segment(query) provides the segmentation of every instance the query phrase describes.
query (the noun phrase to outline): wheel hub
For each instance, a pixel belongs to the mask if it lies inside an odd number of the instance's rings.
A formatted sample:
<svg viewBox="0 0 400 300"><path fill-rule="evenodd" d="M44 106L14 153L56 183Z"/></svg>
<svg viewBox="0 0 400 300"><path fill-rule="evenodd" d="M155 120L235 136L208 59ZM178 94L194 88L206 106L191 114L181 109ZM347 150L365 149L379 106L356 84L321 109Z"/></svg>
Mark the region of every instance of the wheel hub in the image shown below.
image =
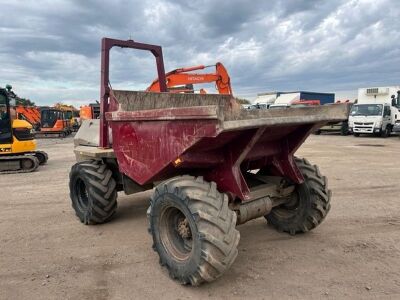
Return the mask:
<svg viewBox="0 0 400 300"><path fill-rule="evenodd" d="M188 221L185 217L184 219L180 219L178 222L177 230L179 234L183 239L187 239L191 238L191 232Z"/></svg>
<svg viewBox="0 0 400 300"><path fill-rule="evenodd" d="M161 241L166 250L175 260L182 261L187 260L190 256L192 251L193 245L192 232L190 226L190 221L182 211L178 208L174 206L170 206L165 209L161 215L160 220L160 235Z"/></svg>

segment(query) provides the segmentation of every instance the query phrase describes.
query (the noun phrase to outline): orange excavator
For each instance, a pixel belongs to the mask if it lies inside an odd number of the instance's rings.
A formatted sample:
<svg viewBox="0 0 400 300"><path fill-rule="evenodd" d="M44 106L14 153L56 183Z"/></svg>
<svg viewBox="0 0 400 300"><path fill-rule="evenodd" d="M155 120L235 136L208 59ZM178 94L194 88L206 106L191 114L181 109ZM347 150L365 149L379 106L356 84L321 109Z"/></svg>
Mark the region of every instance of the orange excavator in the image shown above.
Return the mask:
<svg viewBox="0 0 400 300"><path fill-rule="evenodd" d="M70 125L70 119L67 119L66 115L64 111L60 109L52 107L41 107L41 126L40 131L35 132L35 137L39 138L44 137L54 137L58 136L63 138L72 133L72 129Z"/></svg>
<svg viewBox="0 0 400 300"><path fill-rule="evenodd" d="M17 119L28 121L32 126L34 130L39 130L40 126L40 113L37 107L32 107L17 105L19 106L16 106Z"/></svg>
<svg viewBox="0 0 400 300"><path fill-rule="evenodd" d="M100 115L100 105L97 101L97 103L91 103L88 105L84 105L80 107L80 114L79 112L80 117L80 121L91 119L98 119Z"/></svg>
<svg viewBox="0 0 400 300"><path fill-rule="evenodd" d="M231 94L232 96L232 91L229 74L223 64L218 62L214 65L207 66L201 65L192 67L182 68L176 69L172 71L165 74L166 78L168 91L172 93L194 93L193 86L195 84L210 83L215 82L216 88L220 94ZM158 79L155 79L152 83L145 91L152 92L160 92L160 87ZM202 70L214 66L216 67L215 73L189 73L192 71ZM203 88L200 91L201 94L205 94L206 92Z"/></svg>

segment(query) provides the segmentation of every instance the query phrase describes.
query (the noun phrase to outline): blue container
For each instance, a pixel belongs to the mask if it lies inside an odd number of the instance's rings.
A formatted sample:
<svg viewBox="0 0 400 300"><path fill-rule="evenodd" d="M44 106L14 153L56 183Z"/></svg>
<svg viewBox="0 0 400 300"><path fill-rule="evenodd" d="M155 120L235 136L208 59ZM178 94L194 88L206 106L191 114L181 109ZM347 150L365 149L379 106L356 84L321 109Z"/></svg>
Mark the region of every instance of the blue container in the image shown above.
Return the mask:
<svg viewBox="0 0 400 300"><path fill-rule="evenodd" d="M300 93L300 99L303 100L320 100L320 103L321 105L335 102L335 94L333 93L321 93L317 92L299 91L295 91L291 92L278 92L277 95L278 96L282 94L295 93Z"/></svg>

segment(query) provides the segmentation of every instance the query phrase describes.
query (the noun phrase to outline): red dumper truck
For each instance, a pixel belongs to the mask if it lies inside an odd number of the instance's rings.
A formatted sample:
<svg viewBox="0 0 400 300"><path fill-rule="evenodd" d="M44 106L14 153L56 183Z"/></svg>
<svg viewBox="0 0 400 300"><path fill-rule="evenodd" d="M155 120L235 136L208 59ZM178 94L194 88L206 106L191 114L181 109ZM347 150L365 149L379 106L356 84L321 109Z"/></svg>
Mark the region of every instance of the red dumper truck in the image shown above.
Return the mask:
<svg viewBox="0 0 400 300"><path fill-rule="evenodd" d="M337 122L347 119L348 105L316 106L270 110L246 110L230 95L167 93L162 51L160 46L144 44L129 40L125 41L103 38L102 43L100 120L91 120L89 126L82 126L77 135L75 153L78 161L70 171L70 195L75 213L83 224L93 225L109 221L116 212L118 191L131 194L153 188L148 211L149 230L153 240L153 248L159 255L161 265L167 268L171 277L184 284L198 285L203 282L210 282L221 276L234 263L240 236L236 226L263 216L269 224L278 230L294 235L312 230L323 221L330 209L331 193L327 185L327 181L318 168L305 159L294 156L296 151L310 134L329 122ZM150 51L155 56L161 93L118 90L112 89L109 84L109 56L112 46Z"/></svg>

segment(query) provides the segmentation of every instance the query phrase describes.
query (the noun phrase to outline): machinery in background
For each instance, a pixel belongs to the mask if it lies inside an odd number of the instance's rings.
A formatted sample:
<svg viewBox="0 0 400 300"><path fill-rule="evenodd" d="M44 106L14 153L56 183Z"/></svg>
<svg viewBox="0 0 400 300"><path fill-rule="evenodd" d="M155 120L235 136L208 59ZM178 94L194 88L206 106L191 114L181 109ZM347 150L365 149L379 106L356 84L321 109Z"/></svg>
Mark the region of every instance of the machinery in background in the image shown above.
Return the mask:
<svg viewBox="0 0 400 300"><path fill-rule="evenodd" d="M317 130L314 134L318 135L324 132L331 132L331 133L335 132L339 133L343 136L347 136L351 133L349 129L348 120L342 120L344 121L333 123L329 123L326 125ZM338 100L340 101L335 102L335 104L342 104L344 103L350 105L348 106L352 106L352 103L348 100L342 101Z"/></svg>
<svg viewBox="0 0 400 300"><path fill-rule="evenodd" d="M228 72L222 63L218 62L214 65L208 66L201 65L192 67L182 68L176 69L165 74L168 93L194 93L193 85L198 84L215 82L216 88L220 94L228 94L232 95L232 89ZM146 90L148 92L160 92L160 85L158 79L155 79L152 83ZM190 73L191 71L202 70L214 66L215 66L215 73ZM206 94L205 89L200 89L200 94Z"/></svg>
<svg viewBox="0 0 400 300"><path fill-rule="evenodd" d="M11 90L11 86L7 84L6 89L0 88L0 174L9 173L18 173L31 172L36 170L38 166L46 163L48 159L48 155L42 151L36 151L36 142L34 138L32 126L29 122L15 118L17 114L14 107L15 105L15 95Z"/></svg>
<svg viewBox="0 0 400 300"><path fill-rule="evenodd" d="M301 100L296 100L290 103L282 103L272 104L267 107L270 109L284 108L295 107L306 107L311 106L320 105L320 100L307 100L299 99Z"/></svg>
<svg viewBox="0 0 400 300"><path fill-rule="evenodd" d="M270 106L270 104L264 103L257 103L255 104L243 105L244 108L248 110L263 109L268 109Z"/></svg>
<svg viewBox="0 0 400 300"><path fill-rule="evenodd" d="M279 92L274 91L272 92L266 92L257 94L257 97L254 101L255 104L250 105L245 108L250 109L267 109L272 108L272 109L292 107L294 105L298 106L313 105L321 105L330 104L334 103L335 95L334 93L309 92L307 91L280 92Z"/></svg>
<svg viewBox="0 0 400 300"><path fill-rule="evenodd" d="M277 92L264 92L262 93L258 93L256 98L254 101L255 104L252 104L252 105L247 108L249 109L264 109L269 108L270 105L274 104L278 94Z"/></svg>
<svg viewBox="0 0 400 300"><path fill-rule="evenodd" d="M70 126L71 123L69 118L68 120L65 115L65 112L59 109L50 107L41 107L41 122L40 131L37 131L35 134L36 137L55 137L53 136L61 137L65 137L72 133L72 129Z"/></svg>
<svg viewBox="0 0 400 300"><path fill-rule="evenodd" d="M352 106L349 118L349 129L355 136L359 136L361 134L372 134L379 135L383 137L389 137L394 127L400 119L400 109L399 96L400 86L392 86L390 87L383 87L361 88L358 91L358 96L357 103Z"/></svg>
<svg viewBox="0 0 400 300"><path fill-rule="evenodd" d="M54 108L58 109L64 112L65 119L69 121L68 127L73 130L71 131L76 131L78 130L80 126L79 117L79 110L78 110L73 106L60 103L55 103Z"/></svg>
<svg viewBox="0 0 400 300"><path fill-rule="evenodd" d="M40 112L38 108L34 107L18 105L19 106L16 106L17 119L28 121L32 126L35 131L40 130Z"/></svg>
<svg viewBox="0 0 400 300"><path fill-rule="evenodd" d="M302 107L310 106L321 105L321 104L320 100L302 100L304 99L296 101L292 103L291 102L291 106Z"/></svg>
<svg viewBox="0 0 400 300"><path fill-rule="evenodd" d="M274 102L274 104L291 104L300 101L307 101L314 100L318 99L321 105L329 104L333 104L335 101L335 94L333 93L310 92L308 91L296 91L294 92L277 92L276 94L276 98Z"/></svg>
<svg viewBox="0 0 400 300"><path fill-rule="evenodd" d="M392 132L396 133L400 135L400 119L396 119L394 125L392 129ZM400 90L398 90L397 93L397 97L395 97L396 105L396 107L400 109ZM393 100L393 97L392 98Z"/></svg>
<svg viewBox="0 0 400 300"><path fill-rule="evenodd" d="M82 125L82 121L85 120L94 119L98 119L100 115L100 104L98 103L92 103L88 105L84 105L80 107L80 113L79 111L80 118L80 122Z"/></svg>

